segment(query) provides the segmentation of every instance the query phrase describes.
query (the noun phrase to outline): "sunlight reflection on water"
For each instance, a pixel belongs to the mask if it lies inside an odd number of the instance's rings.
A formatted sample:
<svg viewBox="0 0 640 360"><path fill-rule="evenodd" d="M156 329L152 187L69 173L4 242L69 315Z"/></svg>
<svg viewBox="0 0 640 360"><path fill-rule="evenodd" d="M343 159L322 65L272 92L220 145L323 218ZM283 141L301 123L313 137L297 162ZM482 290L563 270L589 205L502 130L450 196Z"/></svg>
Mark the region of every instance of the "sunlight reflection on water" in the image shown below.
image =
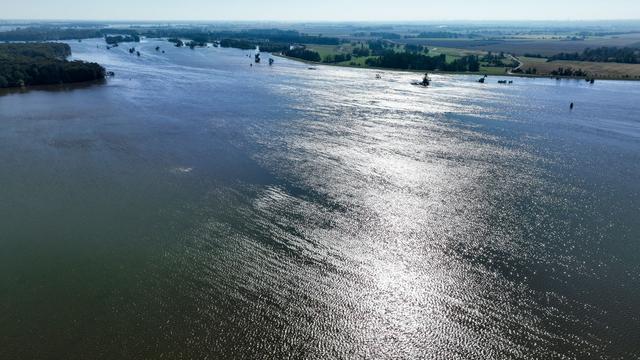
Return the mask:
<svg viewBox="0 0 640 360"><path fill-rule="evenodd" d="M278 58L274 67L248 65L245 52L226 49L177 49L153 40L139 46L144 56L134 59L116 48L109 53L87 41L73 45L77 57L101 62L117 73L108 85L64 94L40 92L0 97L2 131L0 184L6 190L0 212L13 258L4 258L5 282L13 291L0 306L5 317L0 332L20 341L0 343L13 356L56 353L58 344L70 344L83 334L77 357L109 358L109 352L140 358L438 358L446 359L527 358L632 358L637 348L638 264L623 257L638 247L623 241L639 234L632 214L637 214L638 136L637 105L622 98L639 94L634 85L601 84L602 89L541 79L518 79L512 87L478 84L474 76L433 75L434 85L429 90L409 85L418 75L389 71L378 81L370 71L319 66L315 72L303 65ZM34 325L40 324L47 340L31 349L18 348ZM581 97L590 111L567 113L567 97ZM592 112L603 104L625 108L613 114ZM50 297L58 293L60 302L36 306L33 299ZM44 284L36 280L53 268L55 277ZM154 53L156 43L168 49L165 57ZM90 313L98 324L86 326ZM26 270L25 262L39 265Z"/></svg>

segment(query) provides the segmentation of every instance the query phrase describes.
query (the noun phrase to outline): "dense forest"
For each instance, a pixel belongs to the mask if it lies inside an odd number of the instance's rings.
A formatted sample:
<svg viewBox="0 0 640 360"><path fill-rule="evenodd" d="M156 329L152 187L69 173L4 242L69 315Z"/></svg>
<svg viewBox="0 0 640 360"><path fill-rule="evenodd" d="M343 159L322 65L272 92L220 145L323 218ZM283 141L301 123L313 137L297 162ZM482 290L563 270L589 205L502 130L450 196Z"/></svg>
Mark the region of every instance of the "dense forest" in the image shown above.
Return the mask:
<svg viewBox="0 0 640 360"><path fill-rule="evenodd" d="M0 32L0 41L42 41L65 40L96 38L102 37L103 35L101 31L97 29L82 29L70 28L66 29L54 27L29 27L25 28L20 28L9 31Z"/></svg>
<svg viewBox="0 0 640 360"><path fill-rule="evenodd" d="M104 37L109 44L124 42L138 42L140 36L145 36L155 38L161 37L192 40L195 44L203 44L224 41L229 47L248 48L275 46L281 49L290 44L338 45L341 41L337 38L305 34L292 30L268 29L252 29L240 31L212 31L190 28L183 29L165 28L112 29L86 28L65 28L49 26L33 26L0 32L0 41L37 41L68 40L96 38Z"/></svg>
<svg viewBox="0 0 640 360"><path fill-rule="evenodd" d="M610 62L634 64L640 64L640 49L626 47L622 48L614 47L599 47L601 48L587 49L580 53L560 53L549 58L548 61L559 60L587 61L596 62Z"/></svg>
<svg viewBox="0 0 640 360"><path fill-rule="evenodd" d="M340 41L338 38L326 37L318 35L311 35L303 34L297 31L290 30L268 29L260 29L237 31L211 31L188 29L153 29L145 31L141 31L140 34L151 38L162 38L187 39L195 41L197 43L219 43L223 47L230 47L244 49L253 49L259 45L261 49L269 47L276 48L280 51L284 51L291 44L339 45Z"/></svg>
<svg viewBox="0 0 640 360"><path fill-rule="evenodd" d="M179 30L153 30L144 34L149 37L168 37L170 42L174 43L177 47L184 46L203 46L209 43L216 43L225 48L234 48L246 50L251 50L257 47L266 52L284 52L289 50L291 44L330 44L334 45L340 43L339 39L326 37L305 35L295 31L278 30L274 29L235 31L205 32L188 31ZM192 41L185 43L179 39L188 39Z"/></svg>
<svg viewBox="0 0 640 360"><path fill-rule="evenodd" d="M95 63L89 63L78 61L67 61L66 58L72 53L68 44L52 43L21 43L19 44L0 44L0 88L69 83L97 80L105 78L105 68Z"/></svg>
<svg viewBox="0 0 640 360"><path fill-rule="evenodd" d="M302 48L294 48L296 49L287 50L283 52L284 55L290 57L301 59L306 61L319 62L321 61L321 56L317 52L309 50Z"/></svg>
<svg viewBox="0 0 640 360"><path fill-rule="evenodd" d="M305 44L328 45L336 45L340 44L340 40L338 38L326 37L319 35L311 35L303 34L293 30L265 29L254 30L215 32L208 33L211 40L232 39L242 39L251 40L255 42L267 42L293 44Z"/></svg>
<svg viewBox="0 0 640 360"><path fill-rule="evenodd" d="M34 41L38 42L47 41L70 40L95 38L99 38L110 34L136 36L139 35L137 31L128 29L114 29L80 28L67 28L44 26L39 26L35 27L30 27L18 28L13 30L0 32L0 42L11 41Z"/></svg>
<svg viewBox="0 0 640 360"><path fill-rule="evenodd" d="M361 47L355 47L352 51L352 55L355 57L366 57L370 56L370 52L369 48Z"/></svg>
<svg viewBox="0 0 640 360"><path fill-rule="evenodd" d="M58 59L62 60L71 55L71 49L68 44L58 43L41 43L23 44L18 43L14 44L0 44L0 55L19 57L29 57L35 59L41 58L44 59Z"/></svg>
<svg viewBox="0 0 640 360"><path fill-rule="evenodd" d="M340 43L340 39L327 37L307 35L294 31L271 29L263 30L250 30L235 32L228 31L222 32L212 32L207 35L210 42L217 42L223 47L237 48L247 50L255 49L257 47L266 52L285 52L289 50L291 44L306 44L329 45L336 45ZM294 52L294 55L310 56L310 54Z"/></svg>
<svg viewBox="0 0 640 360"><path fill-rule="evenodd" d="M234 48L246 50L255 49L257 45L257 43L248 40L242 39L232 39L224 38L226 39L221 39L219 43L221 47L228 48Z"/></svg>
<svg viewBox="0 0 640 360"><path fill-rule="evenodd" d="M382 56L374 58L370 58L366 60L366 64L373 67L398 69L409 70L433 70L459 72L478 72L480 69L480 63L477 56L467 56L457 59L452 62L447 63L445 54L432 57L418 53L402 52L396 52L388 49Z"/></svg>

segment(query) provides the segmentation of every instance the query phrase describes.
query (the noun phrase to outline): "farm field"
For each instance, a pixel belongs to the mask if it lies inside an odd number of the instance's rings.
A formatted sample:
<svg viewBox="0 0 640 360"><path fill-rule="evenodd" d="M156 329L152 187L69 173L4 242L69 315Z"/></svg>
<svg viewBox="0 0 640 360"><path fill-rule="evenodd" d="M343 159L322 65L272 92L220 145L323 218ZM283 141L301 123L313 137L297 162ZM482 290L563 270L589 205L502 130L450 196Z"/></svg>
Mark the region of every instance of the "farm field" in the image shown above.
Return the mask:
<svg viewBox="0 0 640 360"><path fill-rule="evenodd" d="M424 45L430 47L437 47L456 48L461 49L511 53L516 55L533 54L539 54L543 56L549 56L564 52L581 52L588 48L606 47L636 47L640 46L640 34L629 34L624 36L608 37L596 37L583 40L534 39L529 40L515 39L480 40L462 39L406 39L407 43Z"/></svg>
<svg viewBox="0 0 640 360"><path fill-rule="evenodd" d="M581 69L587 72L591 76L598 78L621 79L640 79L640 64L628 64L610 63L579 61L570 61L560 60L547 62L543 59L525 58L519 58L523 63L523 69L532 68L537 69L538 75L547 75L561 67L566 68L570 67L574 69Z"/></svg>
<svg viewBox="0 0 640 360"><path fill-rule="evenodd" d="M487 51L480 50L466 49L442 47L428 47L429 51L424 55L431 56L438 56L443 54L447 57L447 62L451 62L462 57L471 55L480 56L486 55ZM308 49L319 53L322 59L328 56L333 56L341 54L350 54L355 47L350 43L346 43L339 45L313 45L311 44L307 45ZM358 57L360 58L353 57L351 61L364 65L364 61L370 57ZM404 48L401 44L395 51L400 51Z"/></svg>
<svg viewBox="0 0 640 360"><path fill-rule="evenodd" d="M562 60L547 62L546 59L522 57L518 59L523 62L523 71L529 68L535 68L537 71L537 75L549 75L552 71L556 70L560 67L566 68L570 67L574 69L581 69L589 73L589 75L598 78L623 79L640 79L640 64L605 63L601 62L566 61Z"/></svg>

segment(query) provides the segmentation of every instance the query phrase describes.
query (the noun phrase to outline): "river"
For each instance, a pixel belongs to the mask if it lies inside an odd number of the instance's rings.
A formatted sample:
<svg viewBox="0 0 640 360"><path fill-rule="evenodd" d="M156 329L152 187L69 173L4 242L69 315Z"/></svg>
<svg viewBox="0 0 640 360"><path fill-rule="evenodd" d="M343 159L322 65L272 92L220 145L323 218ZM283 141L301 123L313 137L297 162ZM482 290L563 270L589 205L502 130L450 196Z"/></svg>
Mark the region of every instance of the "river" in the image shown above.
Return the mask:
<svg viewBox="0 0 640 360"><path fill-rule="evenodd" d="M421 75L386 70L378 80L372 70L307 65L279 58L251 66L250 51L213 48L176 48L166 41L149 40L135 45L142 56L130 55L125 44L107 51L102 40L71 42L74 58L98 62L117 75L103 84L0 94L0 359L214 359L218 358L393 359L639 359L640 345L640 83L515 78L512 85L497 84L498 76L481 85L473 75L433 75L430 89L410 85Z"/></svg>

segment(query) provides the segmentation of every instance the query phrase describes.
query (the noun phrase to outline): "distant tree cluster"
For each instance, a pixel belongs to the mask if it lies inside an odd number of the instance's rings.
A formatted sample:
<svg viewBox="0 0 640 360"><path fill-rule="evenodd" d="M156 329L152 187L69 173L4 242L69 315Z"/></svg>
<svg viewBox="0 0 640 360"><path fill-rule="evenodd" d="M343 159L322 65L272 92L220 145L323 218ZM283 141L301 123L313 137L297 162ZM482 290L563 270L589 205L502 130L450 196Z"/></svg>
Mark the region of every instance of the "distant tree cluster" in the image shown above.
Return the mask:
<svg viewBox="0 0 640 360"><path fill-rule="evenodd" d="M185 45L187 46L191 49L193 50L194 49L197 47L205 47L207 46L207 42L206 42L191 40Z"/></svg>
<svg viewBox="0 0 640 360"><path fill-rule="evenodd" d="M239 31L195 31L192 29L154 29L141 33L149 37L156 37L179 38L192 40L201 43L211 43L218 42L224 47L230 47L244 49L250 49L259 46L263 47L270 43L277 44L281 47L285 45L298 44L337 45L341 43L340 39L318 35L312 35L304 34L291 30L267 29L259 29Z"/></svg>
<svg viewBox="0 0 640 360"><path fill-rule="evenodd" d="M382 39L388 39L393 40L402 38L402 36L396 33L388 32L371 32L368 34L372 37L376 37Z"/></svg>
<svg viewBox="0 0 640 360"><path fill-rule="evenodd" d="M428 53L428 49L425 46L412 44L406 44L405 47L405 51L413 53Z"/></svg>
<svg viewBox="0 0 640 360"><path fill-rule="evenodd" d="M66 40L95 38L99 38L103 36L103 33L98 29L83 29L69 28L47 27L32 27L18 28L13 30L0 32L0 41L45 41Z"/></svg>
<svg viewBox="0 0 640 360"><path fill-rule="evenodd" d="M395 49L398 45L391 42L383 40L372 40L367 43L371 52L371 55L378 56L380 56L384 54L387 50L391 49Z"/></svg>
<svg viewBox="0 0 640 360"><path fill-rule="evenodd" d="M581 53L560 53L549 58L548 61L559 60L585 61L598 62L610 62L634 64L640 63L640 49L627 47L620 48L616 47L599 47L601 48L590 49L586 49Z"/></svg>
<svg viewBox="0 0 640 360"><path fill-rule="evenodd" d="M36 59L36 60L43 59L57 59L62 60L71 55L71 49L68 44L60 43L31 43L27 44L15 43L8 43L6 44L0 44L0 55L6 57L13 57L15 58L20 57Z"/></svg>
<svg viewBox="0 0 640 360"><path fill-rule="evenodd" d="M286 44L269 42L263 42L258 44L259 47L261 51L273 53L280 53L289 50L290 46L290 45Z"/></svg>
<svg viewBox="0 0 640 360"><path fill-rule="evenodd" d="M450 63L447 63L445 54L431 57L426 55L406 52L401 52L387 51L381 56L374 58L370 58L365 61L367 65L375 67L414 70L434 70L458 72L478 72L481 68L478 56L468 56L457 59Z"/></svg>
<svg viewBox="0 0 640 360"><path fill-rule="evenodd" d="M351 61L353 55L349 54L336 54L334 55L327 55L323 60L324 63L338 63L347 61Z"/></svg>
<svg viewBox="0 0 640 360"><path fill-rule="evenodd" d="M220 46L226 48L235 48L245 50L255 49L257 45L257 44L251 41L244 39L238 39L226 38L219 41Z"/></svg>
<svg viewBox="0 0 640 360"><path fill-rule="evenodd" d="M513 66L513 63L511 61L507 63L504 61L506 58L504 52L502 52L495 54L490 51L480 59L481 61L485 63L485 66L494 67L506 67Z"/></svg>
<svg viewBox="0 0 640 360"><path fill-rule="evenodd" d="M105 78L105 69L98 64L79 61L68 61L64 59L72 53L69 45L56 43L16 43L12 44L0 44L0 88L69 83L97 80Z"/></svg>
<svg viewBox="0 0 640 360"><path fill-rule="evenodd" d="M107 44L112 45L121 43L132 42L140 42L140 38L139 36L134 34L135 35L117 35L111 36L109 35L105 35L105 40Z"/></svg>
<svg viewBox="0 0 640 360"><path fill-rule="evenodd" d="M445 71L462 72L480 72L480 62L478 56L469 55L471 56L466 56L455 60L450 63L446 64L441 70Z"/></svg>
<svg viewBox="0 0 640 360"><path fill-rule="evenodd" d="M361 47L357 47L352 49L352 54L355 57L366 57L370 56L370 52L369 48Z"/></svg>
<svg viewBox="0 0 640 360"><path fill-rule="evenodd" d="M418 38L425 38L440 39L463 38L471 38L479 36L475 34L465 34L453 32L439 31L431 31L429 32L422 32L417 35Z"/></svg>
<svg viewBox="0 0 640 360"><path fill-rule="evenodd" d="M95 28L73 27L37 26L33 26L4 31L0 32L0 42L11 41L38 42L49 41L70 40L96 38L100 38L109 35L122 35L134 37L140 36L136 30L126 29L101 29Z"/></svg>
<svg viewBox="0 0 640 360"><path fill-rule="evenodd" d="M276 53L287 51L290 47L290 45L285 43L279 43L267 41L255 41L243 39L224 38L218 41L218 43L221 47L228 48L235 48L245 50L251 50L259 47L261 51Z"/></svg>
<svg viewBox="0 0 640 360"><path fill-rule="evenodd" d="M551 75L555 76L576 77L587 77L588 75L589 74L581 69L573 69L570 67L562 68L564 67L560 67L556 70L551 71Z"/></svg>
<svg viewBox="0 0 640 360"><path fill-rule="evenodd" d="M283 52L284 55L289 57L301 59L306 61L317 62L321 62L321 57L318 52L302 48L295 48Z"/></svg>
<svg viewBox="0 0 640 360"><path fill-rule="evenodd" d="M184 42L181 39L177 38L169 38L168 41L172 43L177 47L182 47L184 46Z"/></svg>

